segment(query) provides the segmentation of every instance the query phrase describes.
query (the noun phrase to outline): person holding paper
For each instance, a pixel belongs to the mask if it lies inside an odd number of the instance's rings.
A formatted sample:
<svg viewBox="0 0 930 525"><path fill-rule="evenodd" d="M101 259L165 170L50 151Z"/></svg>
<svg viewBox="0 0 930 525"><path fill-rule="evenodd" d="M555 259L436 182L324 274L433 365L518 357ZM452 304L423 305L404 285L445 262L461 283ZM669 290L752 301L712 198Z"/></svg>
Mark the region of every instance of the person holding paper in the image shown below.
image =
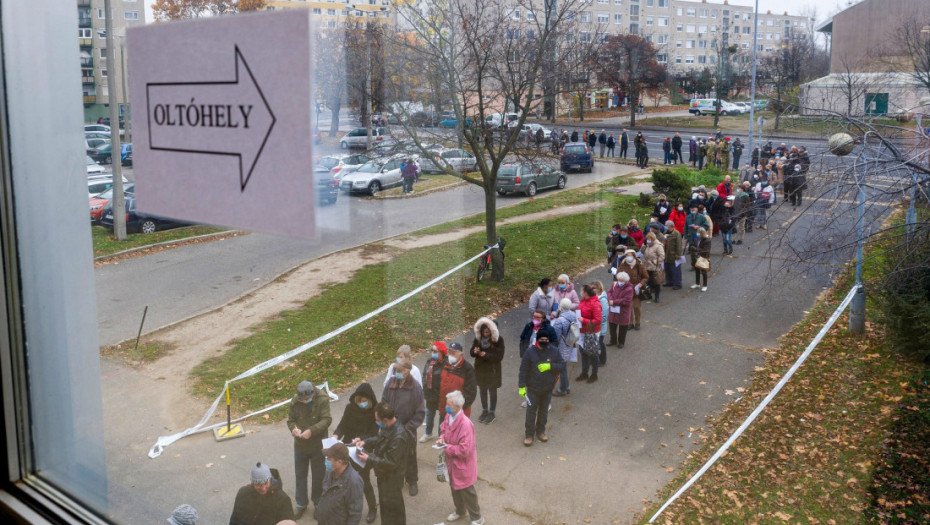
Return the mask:
<svg viewBox="0 0 930 525"><path fill-rule="evenodd" d="M344 410L343 416L335 430L333 437L340 440L347 445L352 443L355 438L365 438L376 435L378 430L374 417L374 411L378 401L376 397L372 386L367 382L361 384L351 396ZM373 523L377 515L377 502L371 481L370 468L362 468L352 462L352 467L358 472L363 483L363 490L369 511L366 519L366 523Z"/></svg>
<svg viewBox="0 0 930 525"><path fill-rule="evenodd" d="M634 293L633 288L629 285L630 275L623 271L614 271L614 282L607 292L608 306L609 310L608 319L610 339L608 346L615 346L621 349L624 348L626 336L631 315Z"/></svg>
<svg viewBox="0 0 930 525"><path fill-rule="evenodd" d="M362 517L364 484L357 472L350 465L349 451L346 445L340 441L330 447L323 450L327 470L323 482L323 493L314 511L314 518L319 525L358 525Z"/></svg>
<svg viewBox="0 0 930 525"><path fill-rule="evenodd" d="M648 283L648 274L642 261L637 259L635 250L627 249L623 258L616 268L617 273L624 272L628 274L630 284L633 288L633 297L632 306L633 318L630 324L634 330L640 330L641 312L641 299L640 295L642 290Z"/></svg>
<svg viewBox="0 0 930 525"><path fill-rule="evenodd" d="M468 417L463 417L464 396L457 390L446 395L446 418L441 425L441 436L437 441L437 445L445 445L444 449L454 507L454 511L446 517L446 521L451 522L461 519L467 511L472 525L483 525L485 521L481 513L475 486L478 476L477 446L474 425Z"/></svg>
<svg viewBox="0 0 930 525"><path fill-rule="evenodd" d="M382 401L375 409L375 419L380 431L376 436L365 440L358 439L354 440L355 446L364 448L357 453L357 457L373 470L377 476L379 504L381 511L381 525L406 525L406 514L403 496L404 475L407 462L407 454L410 449L410 434L396 418L394 408L390 403Z"/></svg>
<svg viewBox="0 0 930 525"><path fill-rule="evenodd" d="M325 466L322 450L322 439L329 436L328 429L332 421L328 396L309 381L302 381L297 387L297 392L290 405L287 426L293 436L296 485L295 495L296 505L296 520L303 515L311 500L316 506L322 494L322 484L325 473ZM312 488L308 499L308 464L312 480Z"/></svg>
<svg viewBox="0 0 930 525"><path fill-rule="evenodd" d="M666 278L665 286L672 287L673 290L678 290L682 288L680 264L675 262L683 256L683 243L681 235L675 227L673 221L669 220L666 224L667 228L664 266Z"/></svg>
<svg viewBox="0 0 930 525"><path fill-rule="evenodd" d="M414 380L411 371L411 365L408 361L395 364L395 375L384 389L382 395L382 401L390 403L394 408L395 417L398 421L407 431L410 436L408 442L410 449L406 454L407 462L405 473L405 479L408 485L410 497L416 496L418 492L418 471L416 457L416 439L417 431L425 416L425 398L421 385Z"/></svg>
<svg viewBox="0 0 930 525"><path fill-rule="evenodd" d="M665 281L665 273L664 269L665 255L665 249L661 242L658 241L655 233L651 232L646 237L646 244L643 250L643 255L644 265L649 276L648 283L653 295L655 303L659 303L662 285Z"/></svg>
<svg viewBox="0 0 930 525"><path fill-rule="evenodd" d="M564 369L565 364L557 348L550 344L549 332L540 330L537 334L536 343L525 352L521 362L518 381L518 392L520 396L525 398L527 402L525 421L525 433L524 446L533 446L534 438L538 438L542 442L548 442L546 431L550 403L557 376Z"/></svg>
<svg viewBox="0 0 930 525"><path fill-rule="evenodd" d="M505 343L499 332L496 322L487 317L481 317L476 322L474 326L475 337L471 346L470 354L474 359L474 366L482 411L478 421L485 424L491 424L496 418L497 392L502 383L502 362L505 352Z"/></svg>

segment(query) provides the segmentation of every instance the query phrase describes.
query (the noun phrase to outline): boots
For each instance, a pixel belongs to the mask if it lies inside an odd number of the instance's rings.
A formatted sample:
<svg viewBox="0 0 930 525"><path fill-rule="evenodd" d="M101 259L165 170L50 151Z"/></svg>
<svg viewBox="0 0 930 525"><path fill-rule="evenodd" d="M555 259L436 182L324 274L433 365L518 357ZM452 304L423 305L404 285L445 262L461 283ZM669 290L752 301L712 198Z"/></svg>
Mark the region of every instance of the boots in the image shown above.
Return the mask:
<svg viewBox="0 0 930 525"><path fill-rule="evenodd" d="M617 343L617 337L619 325L611 323L608 324L609 330L609 342L606 346L615 346Z"/></svg>

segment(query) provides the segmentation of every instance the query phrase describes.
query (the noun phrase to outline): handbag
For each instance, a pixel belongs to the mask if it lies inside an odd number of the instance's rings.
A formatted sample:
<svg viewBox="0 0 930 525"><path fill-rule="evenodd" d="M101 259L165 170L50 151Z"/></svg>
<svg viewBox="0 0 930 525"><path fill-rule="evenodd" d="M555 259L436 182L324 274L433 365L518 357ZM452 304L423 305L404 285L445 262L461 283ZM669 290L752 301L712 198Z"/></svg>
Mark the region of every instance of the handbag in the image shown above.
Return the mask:
<svg viewBox="0 0 930 525"><path fill-rule="evenodd" d="M703 257L698 257L695 263L695 267L702 270L706 271L710 269L710 261Z"/></svg>
<svg viewBox="0 0 930 525"><path fill-rule="evenodd" d="M589 357L595 357L599 355L600 351L600 347L597 333L587 333L583 335L581 349L583 354Z"/></svg>
<svg viewBox="0 0 930 525"><path fill-rule="evenodd" d="M437 481L443 483L448 482L448 468L445 459L445 451L440 451L439 455L439 459L438 463L436 467L436 473Z"/></svg>

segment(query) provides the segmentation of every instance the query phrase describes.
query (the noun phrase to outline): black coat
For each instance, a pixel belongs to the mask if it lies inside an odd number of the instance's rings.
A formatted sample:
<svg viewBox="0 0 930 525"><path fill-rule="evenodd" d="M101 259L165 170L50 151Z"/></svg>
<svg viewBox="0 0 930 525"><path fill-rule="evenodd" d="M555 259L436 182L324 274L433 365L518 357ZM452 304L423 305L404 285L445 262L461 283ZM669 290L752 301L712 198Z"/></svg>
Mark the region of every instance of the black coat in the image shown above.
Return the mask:
<svg viewBox="0 0 930 525"><path fill-rule="evenodd" d="M519 349L520 357L522 358L530 344L530 343L534 328L532 322L528 322L525 326L520 336ZM539 332L547 332L550 341L557 341L557 335L555 331L551 326L549 319L544 319L540 325Z"/></svg>
<svg viewBox="0 0 930 525"><path fill-rule="evenodd" d="M487 355L483 356L477 355L476 348L480 349L480 342L477 338L473 341L470 353L474 360L474 365L477 383L478 387L500 388L502 384L502 370L501 362L505 353L505 345L503 337L499 337L497 342L492 342L487 350L484 350Z"/></svg>
<svg viewBox="0 0 930 525"><path fill-rule="evenodd" d="M734 229L738 218L733 207L729 207L723 206L721 211L720 211L718 219L714 219L716 225L718 225L721 232L726 233Z"/></svg>
<svg viewBox="0 0 930 525"><path fill-rule="evenodd" d="M606 145L607 141L607 137L606 133L601 133L598 137L598 143Z"/></svg>
<svg viewBox="0 0 930 525"><path fill-rule="evenodd" d="M650 216L657 217L658 222L663 224L669 220L670 214L673 207L667 200L663 203L659 202L655 204L653 213ZM663 214L662 208L666 208Z"/></svg>
<svg viewBox="0 0 930 525"><path fill-rule="evenodd" d="M375 422L374 411L378 401L371 385L366 382L359 386L349 399L349 403L345 407L343 416L333 433L338 436L344 443L349 444L356 437L364 439L377 434L378 428ZM367 409L362 409L356 403L358 395L367 398L370 403Z"/></svg>
<svg viewBox="0 0 930 525"><path fill-rule="evenodd" d="M595 145L597 140L597 136L592 133L588 135L588 141L589 147L593 148Z"/></svg>
<svg viewBox="0 0 930 525"><path fill-rule="evenodd" d="M681 150L682 146L682 140L680 136L676 136L672 138L671 145L674 150Z"/></svg>
<svg viewBox="0 0 930 525"><path fill-rule="evenodd" d="M446 363L445 357L440 354L440 358L434 365L432 362L432 357L428 357L422 371L423 389L426 402L426 408L432 410L438 410L438 405L442 371Z"/></svg>
<svg viewBox="0 0 930 525"><path fill-rule="evenodd" d="M663 141L663 143L662 147L663 151L667 153L671 151L671 143L667 140L665 141Z"/></svg>
<svg viewBox="0 0 930 525"><path fill-rule="evenodd" d="M411 438L409 434L398 420L392 426L381 429L378 435L365 441L364 447L369 456L366 465L374 470L379 479L403 479L407 460L407 452Z"/></svg>
<svg viewBox="0 0 930 525"><path fill-rule="evenodd" d="M258 493L250 484L240 488L236 496L233 511L229 521L229 525L274 525L283 520L294 520L290 497L281 489L281 479L274 477L274 473L269 490L263 495Z"/></svg>
<svg viewBox="0 0 930 525"><path fill-rule="evenodd" d="M579 136L577 130L576 130L571 133L570 140L572 143L578 142Z"/></svg>

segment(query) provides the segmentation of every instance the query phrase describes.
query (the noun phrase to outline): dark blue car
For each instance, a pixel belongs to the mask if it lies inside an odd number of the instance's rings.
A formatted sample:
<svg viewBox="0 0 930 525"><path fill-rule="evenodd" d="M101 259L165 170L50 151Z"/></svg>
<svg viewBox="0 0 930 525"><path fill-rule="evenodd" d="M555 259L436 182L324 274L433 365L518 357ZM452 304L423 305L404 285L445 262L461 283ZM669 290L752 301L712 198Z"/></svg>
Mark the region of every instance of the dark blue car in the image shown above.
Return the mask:
<svg viewBox="0 0 930 525"><path fill-rule="evenodd" d="M126 226L127 232L138 233L148 233L190 225L190 223L181 221L174 219L147 214L136 210L135 198L133 194L127 194L125 198L126 216ZM100 221L100 225L113 232L114 225L112 199L104 210Z"/></svg>
<svg viewBox="0 0 930 525"><path fill-rule="evenodd" d="M587 144L577 142L575 143L569 143L564 146L561 155L560 161L562 171L566 172L575 171L581 171L592 172L594 164L594 156Z"/></svg>

